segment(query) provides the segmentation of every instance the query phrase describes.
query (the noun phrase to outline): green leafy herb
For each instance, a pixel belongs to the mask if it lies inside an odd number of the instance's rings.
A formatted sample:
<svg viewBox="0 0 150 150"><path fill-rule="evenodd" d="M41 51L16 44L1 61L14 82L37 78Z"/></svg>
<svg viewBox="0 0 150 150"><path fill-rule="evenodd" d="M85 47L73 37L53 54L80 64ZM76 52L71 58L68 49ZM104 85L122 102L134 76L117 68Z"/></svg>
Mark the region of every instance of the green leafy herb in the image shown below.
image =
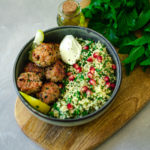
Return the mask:
<svg viewBox="0 0 150 150"><path fill-rule="evenodd" d="M147 10L143 10L140 14L138 19L136 23L136 25L134 29L135 30L142 28L150 19L150 10L149 10L145 9ZM149 2L148 5L150 5Z"/></svg>
<svg viewBox="0 0 150 150"><path fill-rule="evenodd" d="M139 46L143 45L147 43L146 37L143 36L133 41L129 42L123 45L125 46L130 45L135 46Z"/></svg>
<svg viewBox="0 0 150 150"><path fill-rule="evenodd" d="M84 116L88 114L88 111L86 110L82 112L83 117Z"/></svg>
<svg viewBox="0 0 150 150"><path fill-rule="evenodd" d="M86 93L85 93L83 93L83 97L85 97L86 99L87 95Z"/></svg>
<svg viewBox="0 0 150 150"><path fill-rule="evenodd" d="M150 10L150 4L149 0L122 0L118 1L114 0L92 0L89 6L82 10L85 16L85 17L89 19L89 22L88 27L93 29L102 34L109 40L117 47L119 48L119 53L123 54L127 54L129 55L123 62L125 65L126 70L128 75L137 65L145 66L145 68L150 65ZM134 34L135 31L140 29L142 34L140 38L136 37Z"/></svg>
<svg viewBox="0 0 150 150"><path fill-rule="evenodd" d="M144 30L144 31L149 32L150 32L150 23Z"/></svg>
<svg viewBox="0 0 150 150"><path fill-rule="evenodd" d="M60 91L63 95L64 94L66 90L65 88L61 88Z"/></svg>
<svg viewBox="0 0 150 150"><path fill-rule="evenodd" d="M69 103L71 103L72 99L71 98L67 98L66 102Z"/></svg>
<svg viewBox="0 0 150 150"><path fill-rule="evenodd" d="M51 111L47 114L50 116L54 117L54 112Z"/></svg>
<svg viewBox="0 0 150 150"><path fill-rule="evenodd" d="M136 60L132 62L131 65L131 70L132 72L136 64Z"/></svg>
<svg viewBox="0 0 150 150"><path fill-rule="evenodd" d="M140 63L141 66L145 66L150 65L150 58L149 58L145 60Z"/></svg>
<svg viewBox="0 0 150 150"><path fill-rule="evenodd" d="M142 46L140 47L136 47L132 49L130 54L129 55L123 62L123 63L128 64L134 61L135 61L144 54L144 47Z"/></svg>

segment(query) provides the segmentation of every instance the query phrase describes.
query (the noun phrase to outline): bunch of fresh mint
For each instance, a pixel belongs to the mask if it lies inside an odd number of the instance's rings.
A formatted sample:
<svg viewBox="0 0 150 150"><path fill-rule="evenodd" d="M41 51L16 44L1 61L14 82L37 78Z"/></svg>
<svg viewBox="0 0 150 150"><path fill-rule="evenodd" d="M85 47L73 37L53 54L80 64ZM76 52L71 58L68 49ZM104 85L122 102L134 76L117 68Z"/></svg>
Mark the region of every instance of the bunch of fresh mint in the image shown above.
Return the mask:
<svg viewBox="0 0 150 150"><path fill-rule="evenodd" d="M144 66L145 70L150 64L150 9L150 4L149 0L92 0L90 5L84 9L83 10L85 17L90 19L88 27L93 29L102 34L109 40L117 47L119 48L119 53L126 54L128 54L128 56L123 62L125 65L128 74L138 65ZM136 37L134 33L134 32L138 30L140 30L142 34L140 38Z"/></svg>

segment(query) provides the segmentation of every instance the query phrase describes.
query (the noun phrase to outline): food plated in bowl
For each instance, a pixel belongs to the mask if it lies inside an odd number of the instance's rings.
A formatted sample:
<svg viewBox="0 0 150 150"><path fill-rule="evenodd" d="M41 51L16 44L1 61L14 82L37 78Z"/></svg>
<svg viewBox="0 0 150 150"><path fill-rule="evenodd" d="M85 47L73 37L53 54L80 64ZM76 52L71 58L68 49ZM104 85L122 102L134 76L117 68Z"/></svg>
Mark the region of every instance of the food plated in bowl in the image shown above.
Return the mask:
<svg viewBox="0 0 150 150"><path fill-rule="evenodd" d="M29 52L31 50L33 39L28 43L27 43L18 56L14 68L14 78L15 86L20 97L22 101L29 110L35 115L39 118L49 123L62 126L71 126L83 124L88 122L96 118L101 115L112 102L119 88L121 81L121 67L119 59L117 54L115 50L111 44L101 35L94 31L87 28L84 28L72 26L68 26L64 27L60 27L51 29L45 32L45 38L44 43L42 43L32 50L32 60L29 61ZM29 104L23 95L18 92L21 91L26 94L32 97L37 99L50 107L47 113L41 113L40 109L35 107L33 108L32 104ZM75 38L70 45L65 39L66 35L70 35ZM69 46L63 46L67 44L72 46L73 51L65 52L68 47L69 50ZM20 82L24 82L23 86ZM69 52L68 58L66 56Z"/></svg>

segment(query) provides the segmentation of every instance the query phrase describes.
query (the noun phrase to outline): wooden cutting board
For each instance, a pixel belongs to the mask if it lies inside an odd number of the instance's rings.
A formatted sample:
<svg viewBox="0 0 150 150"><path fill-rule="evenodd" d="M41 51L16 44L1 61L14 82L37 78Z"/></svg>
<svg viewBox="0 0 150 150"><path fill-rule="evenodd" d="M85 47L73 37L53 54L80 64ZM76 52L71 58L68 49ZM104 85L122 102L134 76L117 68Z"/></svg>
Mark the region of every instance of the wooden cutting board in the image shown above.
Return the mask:
<svg viewBox="0 0 150 150"><path fill-rule="evenodd" d="M92 149L96 147L103 142L117 131L122 127L136 114L141 110L146 103L150 101L150 69L145 72L143 72L141 68L137 68L134 72L132 72L130 76L126 76L124 68L123 66L123 78L121 86L116 98L116 99L112 105L102 116L95 120L90 123L81 126L73 127L60 127L51 125L43 122L35 117L29 112L18 98L17 99L15 109L15 115L17 123L24 133L26 135L32 140L39 144L39 145L45 149L56 150L79 150ZM121 60L123 59L120 55Z"/></svg>

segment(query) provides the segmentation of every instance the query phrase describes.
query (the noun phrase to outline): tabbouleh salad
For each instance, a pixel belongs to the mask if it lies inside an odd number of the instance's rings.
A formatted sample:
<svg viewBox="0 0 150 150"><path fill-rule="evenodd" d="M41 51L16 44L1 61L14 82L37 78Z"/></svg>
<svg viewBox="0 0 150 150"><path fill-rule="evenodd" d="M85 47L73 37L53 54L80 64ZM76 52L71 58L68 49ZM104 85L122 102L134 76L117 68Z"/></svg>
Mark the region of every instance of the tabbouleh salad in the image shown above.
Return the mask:
<svg viewBox="0 0 150 150"><path fill-rule="evenodd" d="M113 62L111 57L107 52L106 47L102 45L98 40L98 42L94 42L90 40L84 40L80 38L77 38L77 41L81 44L82 48L80 59L73 66L71 65L67 65L66 70L66 76L63 80L62 83L62 87L60 91L60 96L56 102L51 106L51 109L48 115L52 116L53 117L62 119L73 118L79 118L95 111L102 107L107 101L111 95L115 86L116 78L115 74L116 66Z"/></svg>

